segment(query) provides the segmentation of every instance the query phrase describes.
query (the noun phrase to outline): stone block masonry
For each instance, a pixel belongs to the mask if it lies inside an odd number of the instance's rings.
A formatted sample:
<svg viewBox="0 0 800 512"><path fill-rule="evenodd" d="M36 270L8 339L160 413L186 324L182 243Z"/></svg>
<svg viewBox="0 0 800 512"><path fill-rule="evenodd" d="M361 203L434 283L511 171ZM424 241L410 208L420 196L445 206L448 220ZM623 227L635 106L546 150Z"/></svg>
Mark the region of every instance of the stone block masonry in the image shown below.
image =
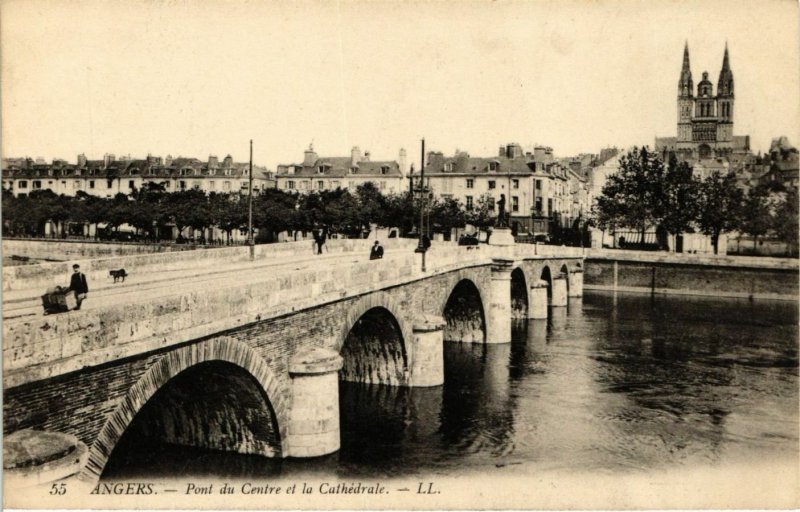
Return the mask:
<svg viewBox="0 0 800 512"><path fill-rule="evenodd" d="M762 299L798 300L798 260L767 258L726 258L673 256L640 254L635 255L621 254L615 258L611 252L601 255L592 255L587 258L584 276L584 288L589 289L624 291L646 293L698 295Z"/></svg>

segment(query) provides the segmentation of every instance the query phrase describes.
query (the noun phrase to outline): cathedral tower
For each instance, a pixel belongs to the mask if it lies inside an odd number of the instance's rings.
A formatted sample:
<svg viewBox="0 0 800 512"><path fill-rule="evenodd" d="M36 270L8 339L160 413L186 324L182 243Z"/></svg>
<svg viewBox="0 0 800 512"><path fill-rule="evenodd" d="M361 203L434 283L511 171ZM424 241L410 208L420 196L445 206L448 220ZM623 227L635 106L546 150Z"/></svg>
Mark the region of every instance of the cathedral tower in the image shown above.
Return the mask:
<svg viewBox="0 0 800 512"><path fill-rule="evenodd" d="M692 139L692 113L694 105L693 88L694 88L690 66L688 43L687 41L684 49L683 64L678 86L678 119L677 142L690 142Z"/></svg>
<svg viewBox="0 0 800 512"><path fill-rule="evenodd" d="M733 135L733 117L734 95L734 87L733 74L730 68L728 50L726 43L722 67L717 85L717 112L719 119L717 134L717 141L731 142Z"/></svg>

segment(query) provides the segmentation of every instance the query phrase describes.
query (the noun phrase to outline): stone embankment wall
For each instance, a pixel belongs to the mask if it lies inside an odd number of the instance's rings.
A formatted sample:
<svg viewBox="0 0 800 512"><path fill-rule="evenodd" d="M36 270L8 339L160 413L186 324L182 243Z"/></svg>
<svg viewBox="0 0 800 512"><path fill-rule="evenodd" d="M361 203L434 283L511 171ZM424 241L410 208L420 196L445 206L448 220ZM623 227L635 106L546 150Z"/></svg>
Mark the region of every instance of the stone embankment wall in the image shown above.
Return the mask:
<svg viewBox="0 0 800 512"><path fill-rule="evenodd" d="M704 295L711 296L791 300L798 300L798 260L781 258L705 256L638 252L632 251L603 251L593 250L586 253L585 289L671 294Z"/></svg>

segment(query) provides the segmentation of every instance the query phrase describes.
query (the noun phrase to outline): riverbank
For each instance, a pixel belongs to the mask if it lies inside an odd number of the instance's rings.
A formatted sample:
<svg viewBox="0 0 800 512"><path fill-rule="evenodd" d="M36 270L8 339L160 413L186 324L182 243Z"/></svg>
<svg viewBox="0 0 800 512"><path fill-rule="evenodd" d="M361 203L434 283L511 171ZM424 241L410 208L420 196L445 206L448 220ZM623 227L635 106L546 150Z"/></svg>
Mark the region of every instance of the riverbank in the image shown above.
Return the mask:
<svg viewBox="0 0 800 512"><path fill-rule="evenodd" d="M605 251L591 250L586 253L584 284L585 290L603 290L641 293L709 296L756 299L768 299L797 301L800 293L798 285L798 260L787 258L705 256L682 254L650 253L635 251Z"/></svg>

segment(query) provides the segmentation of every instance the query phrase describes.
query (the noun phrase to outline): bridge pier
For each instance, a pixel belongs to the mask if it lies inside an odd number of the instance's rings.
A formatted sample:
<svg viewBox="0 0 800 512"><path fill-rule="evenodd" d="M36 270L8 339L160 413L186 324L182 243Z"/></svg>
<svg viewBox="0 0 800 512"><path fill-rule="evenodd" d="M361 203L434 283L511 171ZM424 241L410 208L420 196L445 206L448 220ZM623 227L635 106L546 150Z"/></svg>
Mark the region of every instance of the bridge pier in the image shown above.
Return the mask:
<svg viewBox="0 0 800 512"><path fill-rule="evenodd" d="M530 295L530 302L528 312L528 319L546 319L548 316L548 310L547 281L541 280L531 286Z"/></svg>
<svg viewBox="0 0 800 512"><path fill-rule="evenodd" d="M511 276L513 260L498 258L493 258L492 263L488 310L486 316L486 343L509 343L511 339L511 315L512 311L511 300Z"/></svg>
<svg viewBox="0 0 800 512"><path fill-rule="evenodd" d="M583 291L583 282L584 280L583 269L578 268L570 272L569 277L569 286L568 295L571 297L582 297Z"/></svg>
<svg viewBox="0 0 800 512"><path fill-rule="evenodd" d="M336 351L319 347L310 347L299 351L289 360L289 372L291 377L292 401L287 432L287 455L291 457L311 457L324 455L338 451L340 446L339 398L338 371L342 367L343 359Z"/></svg>
<svg viewBox="0 0 800 512"><path fill-rule="evenodd" d="M426 315L413 324L413 360L409 385L419 387L436 386L444 384L444 353L443 349L445 321L441 316Z"/></svg>
<svg viewBox="0 0 800 512"><path fill-rule="evenodd" d="M564 274L560 274L552 280L551 306L556 307L564 307L568 305L567 278Z"/></svg>

